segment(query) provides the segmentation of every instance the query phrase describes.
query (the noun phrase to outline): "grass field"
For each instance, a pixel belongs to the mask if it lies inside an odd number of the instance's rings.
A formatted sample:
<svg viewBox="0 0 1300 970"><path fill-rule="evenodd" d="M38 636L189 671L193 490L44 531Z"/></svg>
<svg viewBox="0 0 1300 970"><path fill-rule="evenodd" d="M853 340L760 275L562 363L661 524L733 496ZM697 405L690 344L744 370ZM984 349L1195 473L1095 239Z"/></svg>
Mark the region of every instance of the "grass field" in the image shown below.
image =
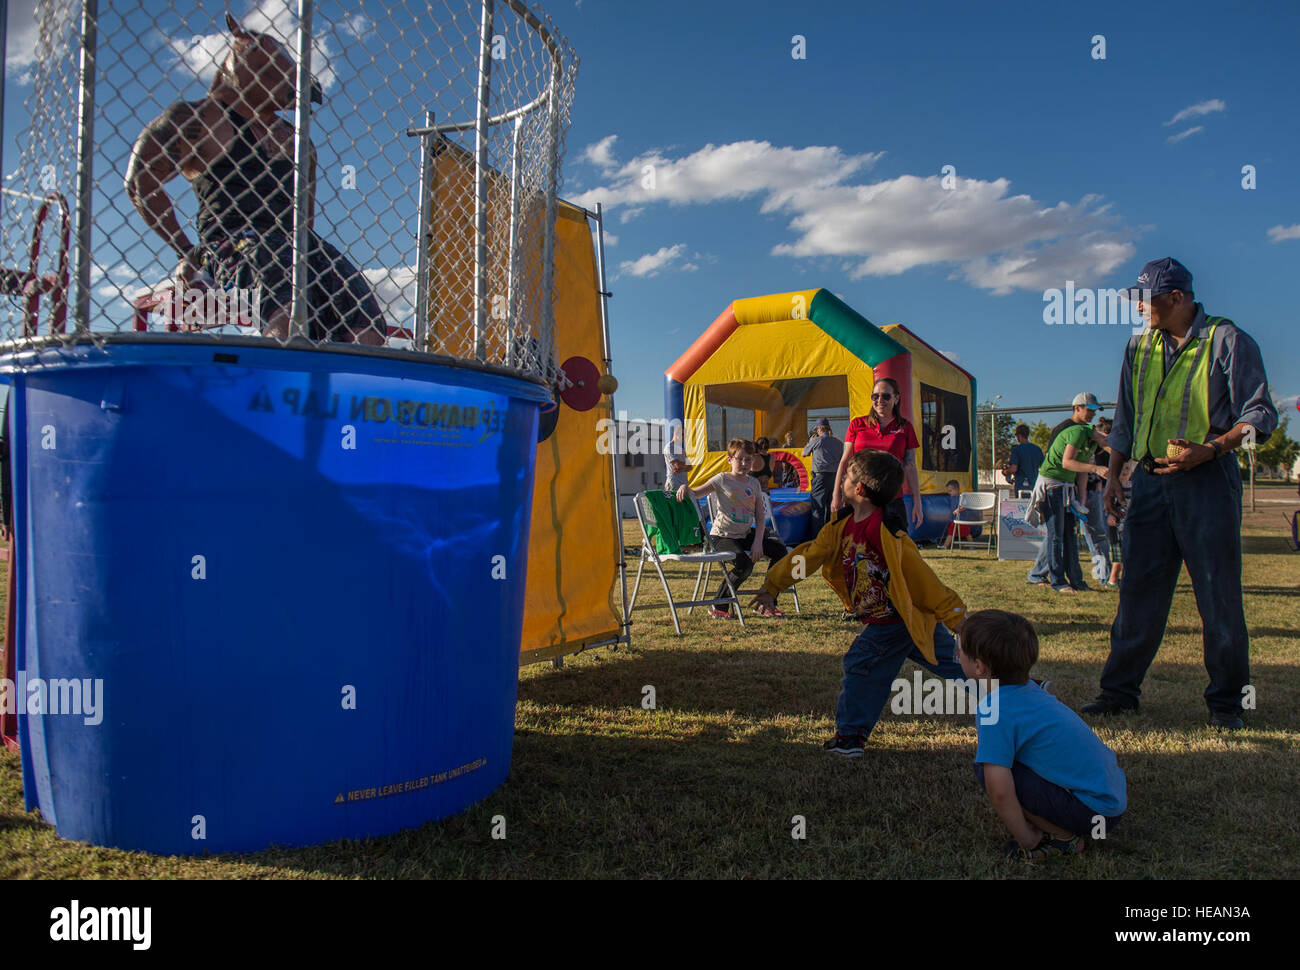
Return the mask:
<svg viewBox="0 0 1300 970"><path fill-rule="evenodd" d="M884 716L861 759L845 761L821 753L819 745L831 732L842 656L856 628L841 622L839 604L817 577L801 585L803 615L780 621L754 618L746 629L697 614L683 620L685 636L674 638L666 611L637 611L633 650L591 652L568 660L562 669L532 665L521 674L514 759L509 780L501 789L460 816L386 838L240 857L166 858L65 843L23 806L18 756L0 755L0 876L47 878L625 878L1283 878L1300 876L1300 825L1293 807L1300 784L1300 557L1284 546L1279 500L1245 517L1244 587L1258 705L1243 733L1224 735L1206 728L1200 622L1185 574L1180 582L1163 647L1145 682L1141 715L1097 722L1098 733L1116 752L1128 778L1129 814L1103 846L1076 858L1034 868L1001 862L997 850L1005 834L971 775L975 733L971 717ZM1024 584L1025 563L999 563L980 553L925 553L936 572L975 609L994 606L1022 612L1036 624L1042 648L1036 675L1051 678L1056 695L1073 707L1095 696L1117 594L1101 591L1068 597ZM507 839L491 838L493 816L506 816ZM806 839L791 838L794 815L806 819ZM655 687L658 709L643 710L645 685ZM1296 497L1291 489L1261 488L1259 497ZM655 579L641 595L663 598Z"/></svg>

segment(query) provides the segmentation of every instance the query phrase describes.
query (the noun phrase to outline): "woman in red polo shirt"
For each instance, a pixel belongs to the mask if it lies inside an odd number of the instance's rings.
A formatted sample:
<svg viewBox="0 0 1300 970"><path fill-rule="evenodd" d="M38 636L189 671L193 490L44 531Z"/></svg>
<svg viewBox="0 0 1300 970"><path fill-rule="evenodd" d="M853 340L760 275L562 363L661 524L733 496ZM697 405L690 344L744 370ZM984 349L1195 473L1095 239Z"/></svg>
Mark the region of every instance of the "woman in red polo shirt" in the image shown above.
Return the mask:
<svg viewBox="0 0 1300 970"><path fill-rule="evenodd" d="M911 423L897 413L902 399L898 383L893 378L883 378L875 382L872 395L873 408L866 416L854 418L849 425L845 438L844 451L837 471L831 506L833 514L843 506L842 483L849 460L855 452L864 448L888 452L903 464L906 486L913 498L912 521L917 527L923 523L924 515L919 496L919 478L915 461L915 451L920 445ZM906 523L907 517L901 493L887 509L899 523Z"/></svg>

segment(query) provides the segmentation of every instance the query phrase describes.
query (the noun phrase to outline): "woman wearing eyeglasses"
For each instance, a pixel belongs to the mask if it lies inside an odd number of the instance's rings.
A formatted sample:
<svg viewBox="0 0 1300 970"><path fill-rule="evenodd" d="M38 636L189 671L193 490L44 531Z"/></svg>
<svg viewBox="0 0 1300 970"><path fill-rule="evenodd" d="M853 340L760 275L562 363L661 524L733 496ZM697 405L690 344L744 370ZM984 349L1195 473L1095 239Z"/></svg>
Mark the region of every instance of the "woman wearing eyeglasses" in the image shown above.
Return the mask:
<svg viewBox="0 0 1300 970"><path fill-rule="evenodd" d="M898 413L902 394L898 384L893 378L883 378L875 382L872 395L872 410L865 416L856 417L851 421L845 438L844 449L837 471L831 506L833 517L844 504L842 484L849 460L857 450L872 449L890 453L903 464L907 489L913 497L912 521L917 527L922 524L924 517L919 496L919 479L915 458L919 442L913 426ZM885 519L895 530L907 524L906 508L901 493L885 510Z"/></svg>

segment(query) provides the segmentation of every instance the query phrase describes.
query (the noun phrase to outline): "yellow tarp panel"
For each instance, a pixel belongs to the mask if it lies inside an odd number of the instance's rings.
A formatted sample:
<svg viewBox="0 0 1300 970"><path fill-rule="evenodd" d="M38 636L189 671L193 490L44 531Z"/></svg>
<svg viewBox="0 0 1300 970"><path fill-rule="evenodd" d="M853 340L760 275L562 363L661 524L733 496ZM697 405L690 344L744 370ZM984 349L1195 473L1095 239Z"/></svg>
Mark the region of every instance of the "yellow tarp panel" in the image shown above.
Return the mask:
<svg viewBox="0 0 1300 970"><path fill-rule="evenodd" d="M919 439L920 435L919 423L921 398L920 383L962 395L970 408L970 380L968 376L897 323L880 328L910 351L912 362L912 399ZM964 471L930 471L920 467L922 463L918 452L918 472L920 489L923 494L944 492L948 480L958 480L963 491L973 490L969 468Z"/></svg>
<svg viewBox="0 0 1300 970"><path fill-rule="evenodd" d="M850 414L863 414L870 406L872 369L808 319L783 319L772 322L742 325L695 371L682 388L687 429L704 429L706 386L745 382L766 383L780 379L842 376L846 378ZM707 439L701 434L688 434L687 446L693 460L690 478L691 487L698 487L711 476L729 469L725 451L707 451ZM737 320L763 318L780 310L791 311L792 295L782 295L776 304L771 297L735 301ZM795 429L795 451L801 451L806 439L806 429Z"/></svg>
<svg viewBox="0 0 1300 970"><path fill-rule="evenodd" d="M589 411L579 412L562 403L555 432L538 446L529 550L525 616L521 644L521 664L573 652L588 643L613 638L621 632L620 613L613 599L622 536L614 533L614 487L610 456L597 453L598 421L611 418L608 396ZM582 356L603 369L604 354L594 247L587 219L581 212L560 204L557 208L555 298L557 358L561 363L573 356Z"/></svg>
<svg viewBox="0 0 1300 970"><path fill-rule="evenodd" d="M537 450L524 619L521 641L521 664L574 652L589 643L616 637L621 633L620 612L612 600L622 537L615 530L613 473L609 456L597 454L598 422L611 416L608 396L589 411L579 412L562 403L555 431ZM470 358L474 356L472 328L464 324L473 318L473 158L467 151L444 143L434 161L429 286L430 350ZM555 295L556 351L560 364L572 356L582 356L603 370L604 353L595 253L590 228L582 211L557 202ZM489 172L488 244L496 250L506 246L509 221L509 181L496 171ZM485 337L488 361L504 360L505 326L498 313L490 313ZM501 271L488 277L488 294L505 294L508 284ZM539 278L534 265L523 275Z"/></svg>
<svg viewBox="0 0 1300 970"><path fill-rule="evenodd" d="M431 187L431 236L428 286L430 351L473 360L475 356L473 324L475 236L474 215L474 160L472 154L457 146L442 141L434 158ZM511 206L510 180L495 170L487 171L487 226L486 241L489 255L486 283L489 302L484 339L486 361L501 364L506 359L508 270L503 254L508 253ZM540 248L533 257L533 265L524 267L519 285L540 286ZM521 220L532 219L531 226L538 226L540 202L532 196L520 202Z"/></svg>

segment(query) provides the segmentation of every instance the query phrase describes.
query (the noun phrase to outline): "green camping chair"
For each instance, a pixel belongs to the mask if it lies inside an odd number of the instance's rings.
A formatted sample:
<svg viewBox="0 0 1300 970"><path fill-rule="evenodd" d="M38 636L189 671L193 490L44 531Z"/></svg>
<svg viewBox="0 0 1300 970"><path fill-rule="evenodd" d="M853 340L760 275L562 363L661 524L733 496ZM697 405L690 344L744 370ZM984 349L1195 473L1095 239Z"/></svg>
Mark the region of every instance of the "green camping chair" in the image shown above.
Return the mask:
<svg viewBox="0 0 1300 970"><path fill-rule="evenodd" d="M645 564L651 563L656 570L663 586L676 633L681 634L677 607L684 606L690 609L697 605L734 605L743 627L744 618L736 592L727 576L726 583L730 596L722 598L697 599L705 569L715 563L722 564L725 573L725 563L734 561L736 553L729 551L717 551L713 549L710 538L700 522L702 550L698 552L659 553L655 539L660 530L646 491L633 495L633 502L642 535L641 553L636 576L628 607L629 614L636 609L662 608L660 604L635 605ZM663 570L663 563L681 563L698 566L695 588L690 601L675 600ZM699 509L695 502L688 503L694 510L699 522Z"/></svg>

